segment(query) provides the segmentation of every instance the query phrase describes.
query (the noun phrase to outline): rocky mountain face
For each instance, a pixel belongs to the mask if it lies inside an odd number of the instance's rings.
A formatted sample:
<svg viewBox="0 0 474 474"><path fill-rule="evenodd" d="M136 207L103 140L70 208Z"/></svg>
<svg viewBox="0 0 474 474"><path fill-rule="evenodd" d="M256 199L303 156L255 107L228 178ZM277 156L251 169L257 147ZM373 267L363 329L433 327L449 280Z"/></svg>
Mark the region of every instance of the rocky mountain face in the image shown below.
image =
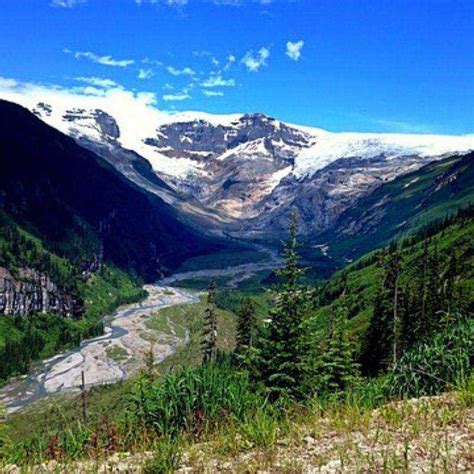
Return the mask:
<svg viewBox="0 0 474 474"><path fill-rule="evenodd" d="M30 268L21 268L15 278L5 267L0 267L0 314L25 316L30 314L39 313L54 313L69 318L79 317L83 309L83 302L79 299L75 298L71 293L64 289L59 288L47 275Z"/></svg>
<svg viewBox="0 0 474 474"><path fill-rule="evenodd" d="M0 192L2 208L19 226L25 228L63 256L80 261L90 259L93 255L80 255L86 249L100 248L105 262L134 273L151 282L187 258L220 248L222 243L204 236L179 221L176 210L160 198L133 184L115 169L95 154L78 145L75 141L44 123L22 107L0 100L0 154L2 162L2 171L0 175ZM88 116L109 138L102 143L113 142L119 131L111 118L97 111ZM83 116L84 111L71 109L65 120L75 121L78 116ZM42 104L42 110L49 110L49 106ZM157 187L159 182L157 176L155 183L149 184Z"/></svg>
<svg viewBox="0 0 474 474"><path fill-rule="evenodd" d="M292 207L296 207L301 217L301 223L300 227L303 234L317 234L332 228L343 213L354 205L360 199L396 177L417 169L431 161L417 156L406 156L390 159L382 156L371 158L357 158L339 159L310 176L299 177L290 175L281 181L274 191L259 202L257 217L244 224L247 232L264 238L269 228L281 236L287 228Z"/></svg>
<svg viewBox="0 0 474 474"><path fill-rule="evenodd" d="M214 125L202 120L161 125L157 130L155 137L146 139L145 143L155 148L158 153L177 160L184 158L193 162L197 168L196 173L190 173L183 179L179 177L168 177L172 185L187 196L192 197L204 206L217 212L224 219L230 222L241 223L259 215L259 206L263 198L270 194L278 184L280 179L290 173L297 155L312 143L312 137L304 132L290 127L261 114L246 115L228 124L220 124Z"/></svg>
<svg viewBox="0 0 474 474"><path fill-rule="evenodd" d="M398 176L359 199L338 216L327 232L316 237L316 241L329 247L333 255L343 253L346 257L355 258L377 247L387 244L401 234L443 217L473 203L474 199L474 152L454 156L434 161L417 170Z"/></svg>
<svg viewBox="0 0 474 474"><path fill-rule="evenodd" d="M474 138L424 135L333 133L318 129L287 124L262 114L219 116L191 113L171 115L166 119L162 117L140 129L123 120L119 123L110 113L97 109L72 108L65 110L58 106L38 103L33 110L39 117L75 138L81 145L94 151L112 164L133 182L153 193L178 210L181 219L202 230L255 239L278 240L286 230L291 209L296 205L302 218L302 232L310 236L328 231L345 211L383 184L432 162L457 152L464 153L474 148Z"/></svg>

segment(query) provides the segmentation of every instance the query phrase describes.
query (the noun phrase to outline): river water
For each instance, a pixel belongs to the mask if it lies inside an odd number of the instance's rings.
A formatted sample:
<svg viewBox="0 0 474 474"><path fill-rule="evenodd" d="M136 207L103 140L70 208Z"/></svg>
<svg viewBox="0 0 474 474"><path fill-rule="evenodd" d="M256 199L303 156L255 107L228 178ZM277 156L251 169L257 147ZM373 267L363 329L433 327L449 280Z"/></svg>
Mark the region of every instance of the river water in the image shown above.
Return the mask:
<svg viewBox="0 0 474 474"><path fill-rule="evenodd" d="M145 300L119 309L111 315L104 318L105 330L104 335L84 341L77 347L36 364L29 374L12 380L0 390L0 403L5 406L8 413L18 411L34 402L58 393L79 390L81 383L81 372L86 373L86 386L90 386L111 383L124 379L137 372L142 355L149 349L150 345L143 337L143 333L146 329L146 317L166 307L174 305L191 303L197 301L199 297L197 293L173 286L181 281L198 278L230 277L228 286L233 286L259 271L276 268L281 265L281 261L273 252L268 252L269 259L262 262L249 263L222 269L209 269L178 273L161 280L158 284L145 286L149 294ZM153 346L156 361L160 362L174 352L179 345L186 343L187 337L181 339L163 334ZM108 351L115 346L126 352L128 356L122 361L111 358Z"/></svg>

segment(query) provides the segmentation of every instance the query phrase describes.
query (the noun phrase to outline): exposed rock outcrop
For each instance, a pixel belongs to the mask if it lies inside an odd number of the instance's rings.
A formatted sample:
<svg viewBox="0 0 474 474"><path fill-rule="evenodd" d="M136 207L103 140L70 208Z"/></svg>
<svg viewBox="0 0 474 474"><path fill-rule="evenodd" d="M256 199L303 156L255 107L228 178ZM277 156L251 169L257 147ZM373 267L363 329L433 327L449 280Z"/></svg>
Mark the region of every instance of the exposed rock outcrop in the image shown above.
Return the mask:
<svg viewBox="0 0 474 474"><path fill-rule="evenodd" d="M14 277L5 267L0 267L0 314L25 316L35 313L54 313L69 318L75 318L80 316L83 308L82 301L72 295L70 291L60 288L48 276L30 268L19 269L18 276Z"/></svg>
<svg viewBox="0 0 474 474"><path fill-rule="evenodd" d="M172 114L168 117L158 114L144 117L142 126L137 128L132 120L114 111L88 108L79 102L66 107L62 104L45 105L39 102L34 110L40 118L70 135L81 145L97 153L138 186L152 192L179 211L180 218L204 232L235 237L276 241L285 237L292 208L297 207L301 218L300 232L309 238L331 230L343 214L384 184L433 162L474 149L474 140L469 136L357 133L334 133L320 129L288 124L260 113L223 116L190 112Z"/></svg>

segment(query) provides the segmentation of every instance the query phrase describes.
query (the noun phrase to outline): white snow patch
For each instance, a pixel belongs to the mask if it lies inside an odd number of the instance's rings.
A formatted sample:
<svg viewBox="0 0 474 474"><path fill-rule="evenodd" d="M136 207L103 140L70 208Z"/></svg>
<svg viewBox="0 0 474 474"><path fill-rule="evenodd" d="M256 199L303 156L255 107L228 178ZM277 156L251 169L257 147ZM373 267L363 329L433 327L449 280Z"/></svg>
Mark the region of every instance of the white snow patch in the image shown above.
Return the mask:
<svg viewBox="0 0 474 474"><path fill-rule="evenodd" d="M262 157L272 159L271 153L267 150L264 143L264 139L257 139L252 141L240 144L236 147L227 150L223 153L217 158L220 162L230 157L237 156L252 159L258 158L261 159Z"/></svg>
<svg viewBox="0 0 474 474"><path fill-rule="evenodd" d="M416 177L414 178L404 185L404 188L406 188L410 186L418 181L419 181L420 178L418 177Z"/></svg>
<svg viewBox="0 0 474 474"><path fill-rule="evenodd" d="M292 166L290 165L274 173L273 173L272 177L267 183L267 189L270 194L280 183L284 178L290 174L292 170Z"/></svg>
<svg viewBox="0 0 474 474"><path fill-rule="evenodd" d="M69 135L83 135L94 140L101 140L100 132L94 123L93 118L72 122L64 121L63 116L68 109L85 109L88 114L95 109L100 109L114 117L120 129L119 141L124 148L133 150L150 161L155 171L167 174L179 179L185 179L190 173L201 172L202 165L186 158L169 158L160 153L157 149L144 143L145 138L157 137L157 129L162 125L180 122L205 121L214 126L236 127L243 114L212 114L193 111L174 113L159 110L156 106L156 97L153 93L129 91L118 85L108 89L75 87L68 89L55 85L48 87L39 84L27 83L0 77L0 97L20 104L31 110L35 109L40 101L52 106L52 115L41 117L46 123ZM300 152L296 158L293 173L298 177L310 176L339 158L359 157L368 158L384 154L387 159L414 154L422 156L441 157L446 154L458 152L463 153L474 149L474 135L457 136L409 134L333 133L317 128L286 124L307 134L313 144ZM241 150L233 149L232 154L239 152L249 155L266 156L268 152L262 143L251 143L243 145ZM222 160L229 156L225 153L218 159ZM281 126L281 122L276 121L276 126Z"/></svg>
<svg viewBox="0 0 474 474"><path fill-rule="evenodd" d="M340 133L318 133L315 144L304 150L296 157L294 173L297 177L310 176L337 159L354 157L371 158L384 154L387 159L411 155L440 157L448 153L459 152L463 153L474 149L474 135L456 136L441 135L399 134Z"/></svg>

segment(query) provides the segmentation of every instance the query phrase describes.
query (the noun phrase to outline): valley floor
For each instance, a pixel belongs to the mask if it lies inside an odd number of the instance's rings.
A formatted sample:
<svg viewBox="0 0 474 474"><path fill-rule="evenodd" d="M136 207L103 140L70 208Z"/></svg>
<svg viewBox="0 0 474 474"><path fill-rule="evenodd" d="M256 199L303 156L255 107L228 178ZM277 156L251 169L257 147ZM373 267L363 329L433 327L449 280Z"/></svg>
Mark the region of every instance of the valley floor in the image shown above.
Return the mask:
<svg viewBox="0 0 474 474"><path fill-rule="evenodd" d="M109 319L104 335L81 343L80 347L56 356L42 363L29 375L12 381L0 391L0 402L6 407L8 412L13 412L23 408L33 402L61 392L78 390L81 385L81 373L84 372L87 387L115 382L136 374L143 365L144 354L152 347L156 363L161 362L181 345L185 344L190 336L185 332L155 330L148 327L150 318L159 310L166 307L199 301L197 294L181 290L155 285L149 285L145 287L149 295L144 301L119 309Z"/></svg>
<svg viewBox="0 0 474 474"><path fill-rule="evenodd" d="M465 392L391 403L370 411L349 404L344 404L324 410L317 406L310 410L295 414L285 424L262 426L258 432L235 431L234 427L223 427L211 436L200 442L184 441L177 472L239 472L280 473L401 472L419 473L438 472L453 473L474 471L474 417L473 394ZM106 460L77 462L69 465L61 465L54 461L39 466L31 472L79 473L154 472L144 470L147 461L154 453L117 453ZM11 474L22 472L14 466L5 466L3 472Z"/></svg>
<svg viewBox="0 0 474 474"><path fill-rule="evenodd" d="M273 251L259 247L249 255L254 258L258 258L258 262L248 262L249 254L230 261L218 254L213 260L209 257L203 262L212 265L209 269L190 270L181 272L161 280L158 284L145 286L148 297L140 303L124 306L104 319L106 326L104 335L82 342L80 346L37 364L36 368L29 374L12 380L0 390L0 403L11 413L17 411L38 400L46 398L53 394L79 390L81 385L81 372L85 373L86 383L88 387L116 382L134 375L143 367L145 354L152 348L156 364L160 363L188 341L189 331L186 325L178 328L153 325L152 316L165 307L178 306L199 301L199 293L181 288L176 288L169 285L187 286L186 282L206 288L211 278L220 278L230 287L235 286L234 281L238 282L250 278L258 271L268 271L281 265L281 259Z"/></svg>

